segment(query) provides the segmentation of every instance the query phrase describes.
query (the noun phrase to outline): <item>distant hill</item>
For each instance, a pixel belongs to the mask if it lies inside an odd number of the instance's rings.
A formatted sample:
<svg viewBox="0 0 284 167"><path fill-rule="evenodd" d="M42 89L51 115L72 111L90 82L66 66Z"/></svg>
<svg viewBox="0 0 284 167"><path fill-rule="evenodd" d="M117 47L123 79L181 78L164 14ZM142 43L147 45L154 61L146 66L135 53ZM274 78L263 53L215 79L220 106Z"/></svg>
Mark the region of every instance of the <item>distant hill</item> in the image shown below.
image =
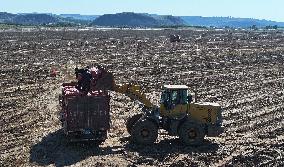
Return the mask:
<svg viewBox="0 0 284 167"><path fill-rule="evenodd" d="M25 14L21 15L17 15L12 19L12 23L26 25L37 25L52 24L59 23L60 21L60 19L51 15L45 14Z"/></svg>
<svg viewBox="0 0 284 167"><path fill-rule="evenodd" d="M186 23L187 25L196 26L200 26L211 27L209 26L218 27L231 27L242 28L246 28L250 27L254 25L258 27L263 27L276 25L282 27L284 27L284 23L282 22L278 22L266 20L262 20L249 18L242 18L222 17L211 17L191 16L180 16Z"/></svg>
<svg viewBox="0 0 284 167"><path fill-rule="evenodd" d="M143 13L136 13L128 12L113 14L106 14L101 16L97 15L64 14L57 15L50 13L25 13L15 14L4 12L0 12L0 24L9 24L32 25L36 26L39 25L74 26L82 25L85 26L97 26L120 27L167 27L190 26L195 26L214 27L221 28L225 27L240 28L248 28L253 26L260 27L275 27L276 24L279 27L284 27L284 22L277 22L273 21L248 18L217 17L186 16L180 16L162 15Z"/></svg>
<svg viewBox="0 0 284 167"><path fill-rule="evenodd" d="M59 16L63 18L70 18L78 20L92 21L96 19L96 18L100 16L98 15L87 15L73 14L60 14Z"/></svg>
<svg viewBox="0 0 284 167"><path fill-rule="evenodd" d="M2 22L11 21L12 19L13 18L17 15L9 13L4 12L0 12L0 22Z"/></svg>
<svg viewBox="0 0 284 167"><path fill-rule="evenodd" d="M57 17L49 14L13 14L4 12L0 12L0 23L13 24L30 25L40 25L51 24L55 24L61 22L60 18Z"/></svg>
<svg viewBox="0 0 284 167"><path fill-rule="evenodd" d="M92 20L76 19L72 17L61 17L60 15L56 15L49 13L27 13L13 14L4 12L0 12L0 23L4 24L8 24L27 25L37 26L40 25L48 25L67 26L85 25L89 25L90 24Z"/></svg>
<svg viewBox="0 0 284 167"><path fill-rule="evenodd" d="M158 15L156 16L152 16L148 14L135 13L129 12L123 12L125 13L110 14L106 14L99 17L91 24L94 25L100 26L121 27L148 27L169 26L178 26L185 25L185 23L181 18L172 16L162 16Z"/></svg>

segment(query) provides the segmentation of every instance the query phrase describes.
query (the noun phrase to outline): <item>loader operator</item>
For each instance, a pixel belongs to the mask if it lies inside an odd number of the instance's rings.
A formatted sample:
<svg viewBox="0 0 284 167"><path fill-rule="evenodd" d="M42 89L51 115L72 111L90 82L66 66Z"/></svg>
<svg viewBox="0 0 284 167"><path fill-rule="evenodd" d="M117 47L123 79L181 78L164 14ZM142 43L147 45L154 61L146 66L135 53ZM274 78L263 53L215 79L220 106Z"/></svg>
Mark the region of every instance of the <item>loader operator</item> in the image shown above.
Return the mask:
<svg viewBox="0 0 284 167"><path fill-rule="evenodd" d="M89 92L91 83L92 76L89 70L89 67L84 68L86 69L81 69L75 68L75 72L76 78L78 81L76 88L78 90L84 94L86 95Z"/></svg>

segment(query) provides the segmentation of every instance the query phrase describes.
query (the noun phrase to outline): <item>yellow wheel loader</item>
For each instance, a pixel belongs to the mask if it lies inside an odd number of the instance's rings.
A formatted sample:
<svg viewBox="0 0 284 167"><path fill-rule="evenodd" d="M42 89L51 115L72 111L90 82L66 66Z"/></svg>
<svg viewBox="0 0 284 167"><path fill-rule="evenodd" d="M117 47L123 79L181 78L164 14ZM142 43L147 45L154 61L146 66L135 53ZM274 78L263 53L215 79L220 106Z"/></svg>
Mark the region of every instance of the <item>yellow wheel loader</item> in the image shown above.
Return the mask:
<svg viewBox="0 0 284 167"><path fill-rule="evenodd" d="M192 102L192 95L188 94L189 87L185 85L164 85L161 95L160 104L159 106L154 106L151 102L141 90L140 85L128 84L119 85L115 83L112 73L108 72L103 69L100 69L99 76L96 76L91 89L96 90L109 90L124 94L134 100L141 102L142 106L142 113L135 115L128 119L126 124L127 130L131 136L131 140L135 143L145 145L152 144L156 141L158 134L158 129L165 129L169 135L178 136L183 143L187 145L197 145L201 143L205 136L214 137L212 136L217 136L223 132L222 121L222 110L220 105L216 103L202 102Z"/></svg>

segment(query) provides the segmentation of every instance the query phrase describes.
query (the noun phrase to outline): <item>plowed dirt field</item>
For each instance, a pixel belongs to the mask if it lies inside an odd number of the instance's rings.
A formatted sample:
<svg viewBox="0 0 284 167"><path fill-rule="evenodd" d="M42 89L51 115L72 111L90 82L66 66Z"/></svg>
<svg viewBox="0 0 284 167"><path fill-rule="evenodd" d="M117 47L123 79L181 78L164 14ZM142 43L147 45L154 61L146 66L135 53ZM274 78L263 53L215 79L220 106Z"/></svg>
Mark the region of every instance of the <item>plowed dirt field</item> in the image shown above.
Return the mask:
<svg viewBox="0 0 284 167"><path fill-rule="evenodd" d="M0 32L0 150L0 166L66 166L70 165L79 166L284 166L284 84L284 32L279 30L271 31L211 30L109 30L63 29L22 29L24 30L4 31ZM219 137L207 138L200 147L184 147L178 138L168 136L165 131L160 131L158 139L153 146L139 146L129 143L129 135L126 130L125 123L126 119L135 113L139 112L137 104L122 94L111 92L111 129L105 143L98 148L88 143L67 144L61 129L58 114L59 109L58 98L61 83L75 78L73 69L77 66L81 67L100 64L114 73L116 81L120 83L133 82L142 85L149 98L155 103L159 103L161 86L165 84L185 84L191 87L191 92L198 91L197 97L198 101L207 101L220 103L223 107L223 124L226 131ZM168 37L172 34L181 35L183 41L176 43L171 43ZM58 71L56 78L49 76L52 70Z"/></svg>

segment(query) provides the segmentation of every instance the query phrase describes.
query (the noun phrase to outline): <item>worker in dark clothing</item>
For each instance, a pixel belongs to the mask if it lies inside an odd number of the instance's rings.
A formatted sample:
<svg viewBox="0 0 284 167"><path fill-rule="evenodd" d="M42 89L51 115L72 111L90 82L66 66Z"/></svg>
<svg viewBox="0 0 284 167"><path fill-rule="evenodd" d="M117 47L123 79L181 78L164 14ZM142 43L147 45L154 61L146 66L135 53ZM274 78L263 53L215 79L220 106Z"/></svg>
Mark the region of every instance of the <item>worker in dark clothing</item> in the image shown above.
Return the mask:
<svg viewBox="0 0 284 167"><path fill-rule="evenodd" d="M83 73L87 70L83 69L78 69L76 66L75 71L76 79L78 79L78 75L81 73Z"/></svg>
<svg viewBox="0 0 284 167"><path fill-rule="evenodd" d="M78 81L76 88L77 89L81 92L84 92L82 93L87 94L90 90L90 88L92 76L88 68L84 69L81 69L75 68L75 71L76 77Z"/></svg>

